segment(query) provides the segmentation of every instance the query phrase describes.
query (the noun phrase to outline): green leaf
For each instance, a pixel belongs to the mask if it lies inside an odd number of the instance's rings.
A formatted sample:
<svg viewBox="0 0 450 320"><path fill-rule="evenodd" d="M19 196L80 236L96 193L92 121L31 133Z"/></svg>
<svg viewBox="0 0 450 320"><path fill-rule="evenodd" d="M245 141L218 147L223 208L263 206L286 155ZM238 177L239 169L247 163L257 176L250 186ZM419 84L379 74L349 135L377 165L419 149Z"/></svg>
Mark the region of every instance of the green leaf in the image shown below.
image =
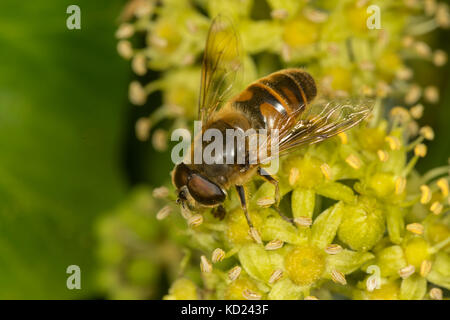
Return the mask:
<svg viewBox="0 0 450 320"><path fill-rule="evenodd" d="M124 189L119 152L123 105L126 98L126 66L116 54L114 34L116 18L122 5L121 1L78 1L81 11L81 30L68 30L66 26L66 9L69 4L57 1L21 2L3 0L0 5L0 124L0 299L30 298L79 298L93 295L93 277L95 270L93 251L95 244L92 225L99 213L115 205L123 197ZM81 290L68 290L66 286L66 268L73 264L81 267Z"/></svg>

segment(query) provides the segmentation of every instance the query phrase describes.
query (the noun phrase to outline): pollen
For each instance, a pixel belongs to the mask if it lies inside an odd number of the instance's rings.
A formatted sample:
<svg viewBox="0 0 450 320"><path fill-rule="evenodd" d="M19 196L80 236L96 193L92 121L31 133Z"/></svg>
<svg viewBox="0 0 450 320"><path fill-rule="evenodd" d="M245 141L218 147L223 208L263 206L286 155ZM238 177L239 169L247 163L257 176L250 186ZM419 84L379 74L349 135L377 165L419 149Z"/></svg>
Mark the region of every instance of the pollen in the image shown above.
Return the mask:
<svg viewBox="0 0 450 320"><path fill-rule="evenodd" d="M156 215L157 220L162 220L168 217L172 210L170 206L168 205L167 205L160 209Z"/></svg>
<svg viewBox="0 0 450 320"><path fill-rule="evenodd" d="M152 193L153 197L158 199L162 199L168 197L169 193L169 189L167 187L163 186L161 187L155 188Z"/></svg>
<svg viewBox="0 0 450 320"><path fill-rule="evenodd" d="M405 102L410 105L416 103L420 98L422 93L421 92L421 87L416 84L412 84L405 97Z"/></svg>
<svg viewBox="0 0 450 320"><path fill-rule="evenodd" d="M430 16L434 14L436 12L437 6L436 1L434 0L425 0L424 3L424 7L426 15Z"/></svg>
<svg viewBox="0 0 450 320"><path fill-rule="evenodd" d="M283 247L284 242L278 239L273 239L275 240L272 240L265 245L265 249L269 251L280 249L282 247Z"/></svg>
<svg viewBox="0 0 450 320"><path fill-rule="evenodd" d="M420 41L419 41L414 44L414 48L418 55L424 58L426 58L430 56L431 54L431 50L429 46L429 45L424 42Z"/></svg>
<svg viewBox="0 0 450 320"><path fill-rule="evenodd" d="M448 59L448 57L445 51L438 49L440 50L436 50L433 55L433 62L436 66L440 67L446 64Z"/></svg>
<svg viewBox="0 0 450 320"><path fill-rule="evenodd" d="M243 297L247 300L259 300L263 297L261 295L251 290L247 289L245 289L242 293Z"/></svg>
<svg viewBox="0 0 450 320"><path fill-rule="evenodd" d="M132 24L126 23L122 23L124 24L121 24L115 34L116 38L121 39L123 39L131 37L134 33L134 28Z"/></svg>
<svg viewBox="0 0 450 320"><path fill-rule="evenodd" d="M429 140L433 140L434 138L434 133L433 129L429 126L425 126L421 128L419 132L425 139Z"/></svg>
<svg viewBox="0 0 450 320"><path fill-rule="evenodd" d="M262 244L261 236L260 235L258 231L258 230L253 227L251 229L250 227L249 234L250 236L256 243L261 244Z"/></svg>
<svg viewBox="0 0 450 320"><path fill-rule="evenodd" d="M263 207L269 207L273 204L275 203L275 199L271 197L264 197L257 200L257 205Z"/></svg>
<svg viewBox="0 0 450 320"><path fill-rule="evenodd" d="M335 269L334 268L331 272L331 277L333 281L334 282L342 285L346 285L347 283L345 276L343 273Z"/></svg>
<svg viewBox="0 0 450 320"><path fill-rule="evenodd" d="M401 146L400 140L397 137L393 136L386 136L385 139L386 142L388 143L391 150L399 150Z"/></svg>
<svg viewBox="0 0 450 320"><path fill-rule="evenodd" d="M402 39L402 45L406 48L408 48L412 46L414 42L414 38L412 36L408 35L406 36Z"/></svg>
<svg viewBox="0 0 450 320"><path fill-rule="evenodd" d="M408 110L403 107L399 106L397 106L393 108L392 109L390 113L391 113L391 117L398 119L399 121L404 123L410 120L410 115L408 111Z"/></svg>
<svg viewBox="0 0 450 320"><path fill-rule="evenodd" d="M339 253L342 252L343 248L340 245L336 244L329 244L325 249L325 251L327 254L334 255Z"/></svg>
<svg viewBox="0 0 450 320"><path fill-rule="evenodd" d="M167 135L167 131L166 131L163 129L156 129L152 136L152 144L155 149L159 151L165 151L167 148L167 139L168 141Z"/></svg>
<svg viewBox="0 0 450 320"><path fill-rule="evenodd" d="M449 195L449 184L447 179L446 178L442 178L437 181L437 185L440 189L443 196L446 197Z"/></svg>
<svg viewBox="0 0 450 320"><path fill-rule="evenodd" d="M381 150L381 149L377 151L377 153L378 157L381 162L385 162L388 161L389 157L389 155L385 150Z"/></svg>
<svg viewBox="0 0 450 320"><path fill-rule="evenodd" d="M440 202L436 201L430 206L430 211L432 211L435 215L439 215L441 212L442 214L443 206Z"/></svg>
<svg viewBox="0 0 450 320"><path fill-rule="evenodd" d="M133 54L133 50L131 42L127 40L122 40L118 42L117 46L117 50L120 56L125 59L128 60L132 58Z"/></svg>
<svg viewBox="0 0 450 320"><path fill-rule="evenodd" d="M323 163L320 168L322 172L322 173L327 180L331 180L332 173L331 170L330 166L326 163Z"/></svg>
<svg viewBox="0 0 450 320"><path fill-rule="evenodd" d="M147 94L144 88L138 81L132 81L129 86L129 100L134 104L139 106L145 104L147 98Z"/></svg>
<svg viewBox="0 0 450 320"><path fill-rule="evenodd" d="M203 223L203 216L199 214L195 214L191 216L187 219L188 224L191 228L195 228L199 226Z"/></svg>
<svg viewBox="0 0 450 320"><path fill-rule="evenodd" d="M443 27L444 28L448 28L450 25L450 16L449 12L448 7L449 6L444 3L439 3L439 4L436 11L435 18L439 26Z"/></svg>
<svg viewBox="0 0 450 320"><path fill-rule="evenodd" d="M304 13L305 17L312 22L319 23L325 22L328 18L328 14L327 14L324 12L317 10L311 9L307 7L306 7L303 13Z"/></svg>
<svg viewBox="0 0 450 320"><path fill-rule="evenodd" d="M200 268L202 273L208 273L212 272L212 265L204 255L202 255L200 259Z"/></svg>
<svg viewBox="0 0 450 320"><path fill-rule="evenodd" d="M395 193L398 195L402 194L405 190L406 184L406 179L403 177L398 177L395 182Z"/></svg>
<svg viewBox="0 0 450 320"><path fill-rule="evenodd" d="M147 59L144 54L140 53L138 53L133 57L131 65L132 69L137 75L142 76L146 74L147 72Z"/></svg>
<svg viewBox="0 0 450 320"><path fill-rule="evenodd" d="M339 133L338 135L340 139L342 144L348 144L348 137L346 133L344 132Z"/></svg>
<svg viewBox="0 0 450 320"><path fill-rule="evenodd" d="M235 266L228 272L228 276L229 280L233 281L237 279L240 276L242 269L240 266Z"/></svg>
<svg viewBox="0 0 450 320"><path fill-rule="evenodd" d="M359 169L360 168L362 164L361 165L361 160L356 155L352 154L351 153L345 160L349 166L350 164L350 166L355 169Z"/></svg>
<svg viewBox="0 0 450 320"><path fill-rule="evenodd" d="M145 141L148 140L150 132L151 124L151 123L148 117L141 117L136 121L135 128L135 132L137 139L141 141Z"/></svg>
<svg viewBox="0 0 450 320"><path fill-rule="evenodd" d="M270 14L273 19L280 20L286 19L288 16L288 11L285 9L274 9L276 10L272 10Z"/></svg>
<svg viewBox="0 0 450 320"><path fill-rule="evenodd" d="M215 263L219 262L223 260L225 256L225 251L220 248L217 248L213 251L211 259L213 263Z"/></svg>
<svg viewBox="0 0 450 320"><path fill-rule="evenodd" d="M429 273L431 271L432 263L430 260L423 260L420 266L420 274L422 277L426 277Z"/></svg>
<svg viewBox="0 0 450 320"><path fill-rule="evenodd" d="M426 204L431 200L432 194L431 190L427 185L423 185L421 187L420 185L421 195L420 203L422 204Z"/></svg>
<svg viewBox="0 0 450 320"><path fill-rule="evenodd" d="M412 233L419 235L422 235L424 231L424 228L422 224L418 223L411 223L406 226L406 229Z"/></svg>
<svg viewBox="0 0 450 320"><path fill-rule="evenodd" d="M281 269L278 269L274 270L268 282L271 284L275 283L277 281L282 278L283 274L283 270Z"/></svg>
<svg viewBox="0 0 450 320"><path fill-rule="evenodd" d="M402 279L405 279L409 277L413 274L415 273L415 267L412 265L408 265L408 266L401 268L398 273Z"/></svg>
<svg viewBox="0 0 450 320"><path fill-rule="evenodd" d="M430 297L434 300L442 300L443 298L443 293L441 289L437 288L432 288L429 293Z"/></svg>
<svg viewBox="0 0 450 320"><path fill-rule="evenodd" d="M404 67L404 68L399 69L396 73L396 77L401 80L407 80L411 79L413 75L413 71L409 68Z"/></svg>
<svg viewBox="0 0 450 320"><path fill-rule="evenodd" d="M411 107L410 111L411 115L414 119L420 119L423 115L424 108L422 104L418 104L412 107Z"/></svg>
<svg viewBox="0 0 450 320"><path fill-rule="evenodd" d="M295 167L294 167L292 168L291 168L289 176L289 183L292 187L297 182L299 175L299 169Z"/></svg>
<svg viewBox="0 0 450 320"><path fill-rule="evenodd" d="M302 227L308 227L312 225L312 219L309 217L301 216L303 217L298 217L294 219L295 224L296 224Z"/></svg>
<svg viewBox="0 0 450 320"><path fill-rule="evenodd" d="M426 100L431 103L437 103L439 100L439 91L437 87L435 86L427 86L424 91L424 95Z"/></svg>
<svg viewBox="0 0 450 320"><path fill-rule="evenodd" d="M419 157L425 157L427 153L427 148L425 144L419 144L415 146L414 150L414 154Z"/></svg>

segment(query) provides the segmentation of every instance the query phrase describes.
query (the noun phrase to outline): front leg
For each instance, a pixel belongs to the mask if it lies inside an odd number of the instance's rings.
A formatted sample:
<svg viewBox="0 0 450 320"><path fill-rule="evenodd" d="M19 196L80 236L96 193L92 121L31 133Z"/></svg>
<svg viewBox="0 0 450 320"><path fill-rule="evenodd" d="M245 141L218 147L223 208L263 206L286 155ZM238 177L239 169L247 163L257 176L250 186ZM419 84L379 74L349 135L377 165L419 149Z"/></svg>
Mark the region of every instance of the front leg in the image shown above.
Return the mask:
<svg viewBox="0 0 450 320"><path fill-rule="evenodd" d="M217 207L213 208L211 212L215 218L220 219L218 220L223 220L226 214L225 208L221 205L220 205Z"/></svg>
<svg viewBox="0 0 450 320"><path fill-rule="evenodd" d="M258 232L254 227L249 214L247 206L245 191L244 187L240 185L235 185L236 189L238 193L240 200L242 209L243 209L246 219L250 229L249 232L250 236L258 243L262 243L261 237L260 236Z"/></svg>
<svg viewBox="0 0 450 320"><path fill-rule="evenodd" d="M295 226L294 220L284 215L279 208L280 197L279 184L277 180L270 175L267 171L260 167L258 169L258 175L262 177L265 180L274 185L275 189L275 202L274 206L281 218L288 222L293 224Z"/></svg>

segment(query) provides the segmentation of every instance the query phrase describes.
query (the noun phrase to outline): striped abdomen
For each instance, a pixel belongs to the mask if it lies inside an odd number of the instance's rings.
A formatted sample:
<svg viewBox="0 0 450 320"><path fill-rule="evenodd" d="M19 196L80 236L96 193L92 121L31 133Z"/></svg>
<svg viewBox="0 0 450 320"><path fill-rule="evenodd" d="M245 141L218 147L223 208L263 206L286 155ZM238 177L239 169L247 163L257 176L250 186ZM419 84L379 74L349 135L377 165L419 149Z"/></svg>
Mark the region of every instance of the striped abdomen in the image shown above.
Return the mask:
<svg viewBox="0 0 450 320"><path fill-rule="evenodd" d="M250 85L238 96L232 102L232 106L236 109L244 113L252 122L252 127L256 129L263 128L271 129L280 127L280 121L285 128L295 124L296 120L304 109L306 105L312 101L316 95L317 91L314 79L306 72L300 69L286 69L271 74L268 76L260 79Z"/></svg>

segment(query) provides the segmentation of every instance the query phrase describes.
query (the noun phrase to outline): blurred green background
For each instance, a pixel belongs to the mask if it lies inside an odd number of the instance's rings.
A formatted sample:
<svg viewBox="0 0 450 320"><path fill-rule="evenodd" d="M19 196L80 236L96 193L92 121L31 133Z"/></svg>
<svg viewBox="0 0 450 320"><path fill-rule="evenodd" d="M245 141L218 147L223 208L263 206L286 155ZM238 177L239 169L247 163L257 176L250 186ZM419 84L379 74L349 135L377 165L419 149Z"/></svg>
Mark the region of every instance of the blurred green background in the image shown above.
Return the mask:
<svg viewBox="0 0 450 320"><path fill-rule="evenodd" d="M149 142L138 142L134 136L134 121L158 105L158 101L150 101L143 107L130 107L127 96L128 85L133 76L127 63L117 55L114 35L120 13L125 1L109 0L62 1L58 0L24 1L2 0L0 4L0 299L31 298L104 298L95 285L96 267L94 226L97 219L124 199L132 185L143 182L155 186L166 180L170 166L168 154L160 154L152 150ZM427 113L421 121L435 128L437 139L429 145L429 156L419 163L420 171L447 163L450 152L450 99L449 64L438 74L423 70L418 83L433 83L441 87L441 103L427 108ZM66 285L66 267L72 264L80 265L82 277L82 290L67 290ZM81 7L82 30L67 30L66 25L66 7L74 3ZM449 35L441 31L431 41L448 52L450 47Z"/></svg>

